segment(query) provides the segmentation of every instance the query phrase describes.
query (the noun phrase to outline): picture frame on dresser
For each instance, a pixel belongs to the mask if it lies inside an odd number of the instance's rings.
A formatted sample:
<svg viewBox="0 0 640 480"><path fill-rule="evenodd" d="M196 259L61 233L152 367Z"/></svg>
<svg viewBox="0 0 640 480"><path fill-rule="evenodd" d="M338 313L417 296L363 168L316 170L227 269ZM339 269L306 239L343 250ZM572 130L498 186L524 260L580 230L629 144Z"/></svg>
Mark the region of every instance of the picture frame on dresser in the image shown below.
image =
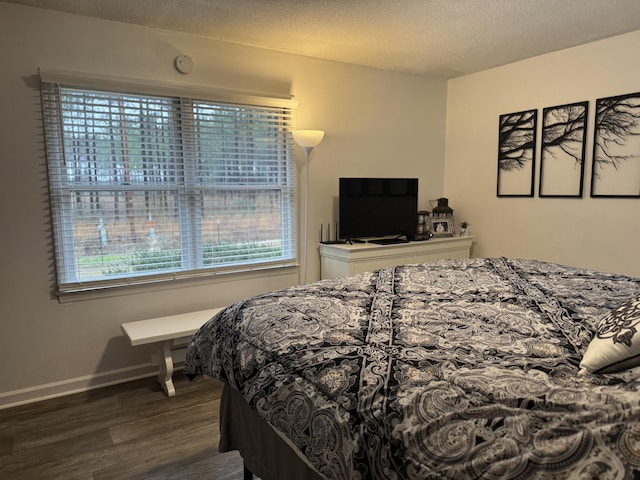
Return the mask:
<svg viewBox="0 0 640 480"><path fill-rule="evenodd" d="M433 217L429 219L429 229L432 236L436 238L441 237L450 237L454 236L454 226L453 219L449 218L443 218Z"/></svg>

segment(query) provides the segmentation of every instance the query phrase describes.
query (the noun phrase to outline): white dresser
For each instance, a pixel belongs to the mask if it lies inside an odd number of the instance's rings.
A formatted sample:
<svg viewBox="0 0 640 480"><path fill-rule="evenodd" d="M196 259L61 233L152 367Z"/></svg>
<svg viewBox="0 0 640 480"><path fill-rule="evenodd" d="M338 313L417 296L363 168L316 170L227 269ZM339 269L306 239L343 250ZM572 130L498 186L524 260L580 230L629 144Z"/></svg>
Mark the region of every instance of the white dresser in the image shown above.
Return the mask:
<svg viewBox="0 0 640 480"><path fill-rule="evenodd" d="M461 237L432 238L431 240L388 245L380 245L372 243L336 244L319 244L321 263L321 279L340 277L373 270L380 268L405 264L422 263L439 259L452 258L462 259L470 257L474 237Z"/></svg>

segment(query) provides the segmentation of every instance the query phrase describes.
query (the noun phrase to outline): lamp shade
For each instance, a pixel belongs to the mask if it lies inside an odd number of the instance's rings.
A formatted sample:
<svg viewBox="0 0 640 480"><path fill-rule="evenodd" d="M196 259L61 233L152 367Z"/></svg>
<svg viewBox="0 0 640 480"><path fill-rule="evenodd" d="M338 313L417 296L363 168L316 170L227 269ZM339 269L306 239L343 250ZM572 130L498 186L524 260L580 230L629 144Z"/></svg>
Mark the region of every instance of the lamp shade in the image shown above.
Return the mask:
<svg viewBox="0 0 640 480"><path fill-rule="evenodd" d="M325 132L321 130L296 130L292 131L295 142L302 147L314 147L318 145L322 140Z"/></svg>

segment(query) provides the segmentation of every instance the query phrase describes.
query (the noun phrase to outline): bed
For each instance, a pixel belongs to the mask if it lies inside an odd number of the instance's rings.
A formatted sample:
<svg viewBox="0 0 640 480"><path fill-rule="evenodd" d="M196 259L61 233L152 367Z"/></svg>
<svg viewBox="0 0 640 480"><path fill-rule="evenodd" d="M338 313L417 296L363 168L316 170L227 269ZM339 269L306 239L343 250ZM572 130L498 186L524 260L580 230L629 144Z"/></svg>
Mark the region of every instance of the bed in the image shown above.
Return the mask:
<svg viewBox="0 0 640 480"><path fill-rule="evenodd" d="M239 450L249 470L264 479L339 479L596 478L619 479L640 477L640 338L640 278L523 259L481 258L398 266L343 278L330 279L249 298L224 309L201 328L188 345L185 374L217 378L225 383L220 415L220 451Z"/></svg>

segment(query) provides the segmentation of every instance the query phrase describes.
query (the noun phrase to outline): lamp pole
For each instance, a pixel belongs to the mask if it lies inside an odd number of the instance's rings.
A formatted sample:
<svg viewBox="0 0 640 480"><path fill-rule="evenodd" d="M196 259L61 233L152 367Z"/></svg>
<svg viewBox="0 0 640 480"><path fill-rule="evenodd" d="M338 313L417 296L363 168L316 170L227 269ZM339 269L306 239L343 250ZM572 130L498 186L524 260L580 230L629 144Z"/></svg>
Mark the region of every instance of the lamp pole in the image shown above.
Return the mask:
<svg viewBox="0 0 640 480"><path fill-rule="evenodd" d="M305 205L304 230L303 234L304 262L304 283L307 283L308 279L308 217L309 195L309 179L310 155L314 147L318 145L322 140L324 136L324 131L318 130L293 130L293 136L296 143L302 147L305 153L306 163Z"/></svg>

